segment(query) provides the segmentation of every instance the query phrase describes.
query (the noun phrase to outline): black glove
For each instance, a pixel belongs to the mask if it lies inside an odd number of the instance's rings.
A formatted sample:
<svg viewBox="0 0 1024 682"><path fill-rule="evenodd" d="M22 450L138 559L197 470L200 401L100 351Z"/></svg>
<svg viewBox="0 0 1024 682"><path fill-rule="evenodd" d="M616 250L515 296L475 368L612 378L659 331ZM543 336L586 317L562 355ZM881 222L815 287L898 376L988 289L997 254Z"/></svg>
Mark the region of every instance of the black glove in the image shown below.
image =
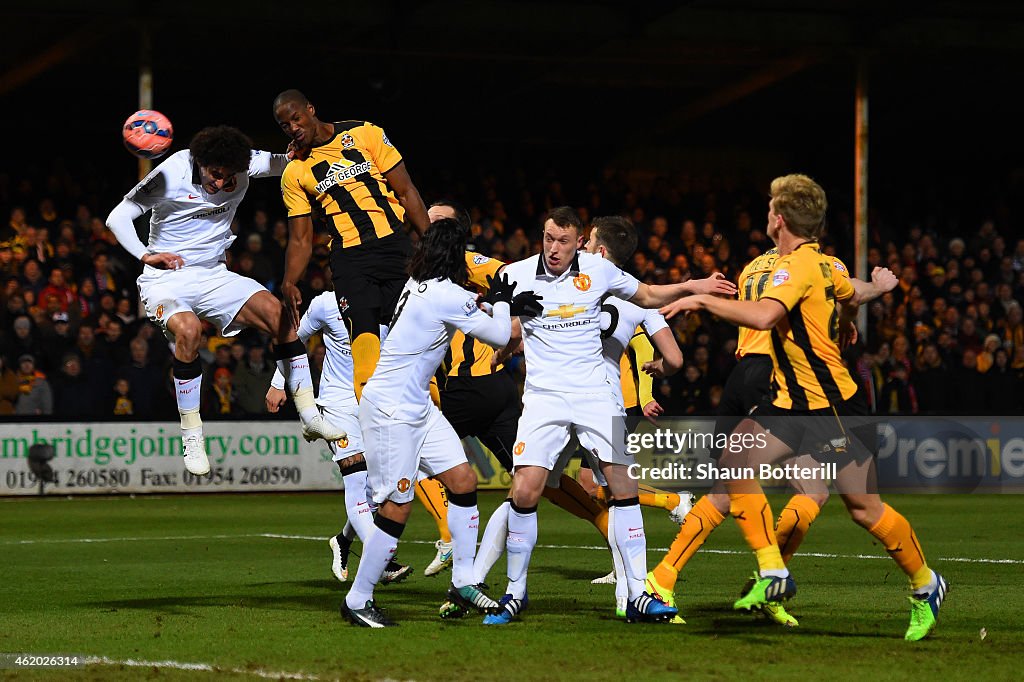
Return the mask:
<svg viewBox="0 0 1024 682"><path fill-rule="evenodd" d="M516 282L509 283L508 274L502 273L496 278L492 276L488 275L486 279L488 290L481 300L493 305L499 302L511 303L513 299Z"/></svg>
<svg viewBox="0 0 1024 682"><path fill-rule="evenodd" d="M512 300L510 304L510 315L525 318L532 318L542 314L544 309L540 301L544 300L531 290L518 293Z"/></svg>

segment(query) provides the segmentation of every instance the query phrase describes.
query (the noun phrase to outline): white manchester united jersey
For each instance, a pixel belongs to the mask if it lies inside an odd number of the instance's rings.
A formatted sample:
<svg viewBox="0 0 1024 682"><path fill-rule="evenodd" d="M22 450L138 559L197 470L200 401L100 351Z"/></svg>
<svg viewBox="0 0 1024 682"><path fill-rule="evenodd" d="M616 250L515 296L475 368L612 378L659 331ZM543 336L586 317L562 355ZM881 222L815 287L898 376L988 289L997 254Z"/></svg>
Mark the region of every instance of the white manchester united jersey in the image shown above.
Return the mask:
<svg viewBox="0 0 1024 682"><path fill-rule="evenodd" d="M421 282L409 279L399 297L389 331L382 345L379 361L363 392L363 400L368 401L390 417L422 418L428 411L431 404L429 390L430 379L442 361L456 329L470 336L478 326L490 322L491 318L476 306L476 295L446 279Z"/></svg>
<svg viewBox="0 0 1024 682"><path fill-rule="evenodd" d="M506 266L505 271L516 286L517 292L531 289L542 298L544 313L534 318L521 320L522 324L527 370L526 389L576 393L592 393L618 389L617 384L613 387L604 363L600 328L601 306L608 293L629 300L636 292L640 282L600 256L582 252L577 254L572 264L562 275L555 277L548 272L541 254Z"/></svg>
<svg viewBox="0 0 1024 682"><path fill-rule="evenodd" d="M322 331L326 354L321 375L316 403L324 407L345 408L354 408L357 404L353 384L353 362L349 335L339 311L334 292L326 291L312 299L309 307L302 317L297 334L304 344L312 335ZM284 378L279 369L275 371L271 386L283 390L285 383Z"/></svg>
<svg viewBox="0 0 1024 682"><path fill-rule="evenodd" d="M210 195L203 187L199 169L188 150L182 150L172 155L160 164L124 197L145 211L152 209L148 247L151 251L175 253L183 258L186 266L213 263L222 260L224 253L236 237L231 233L231 223L248 187L249 177L280 176L289 161L285 155L253 150L247 173L238 173L236 187L232 192L222 191Z"/></svg>

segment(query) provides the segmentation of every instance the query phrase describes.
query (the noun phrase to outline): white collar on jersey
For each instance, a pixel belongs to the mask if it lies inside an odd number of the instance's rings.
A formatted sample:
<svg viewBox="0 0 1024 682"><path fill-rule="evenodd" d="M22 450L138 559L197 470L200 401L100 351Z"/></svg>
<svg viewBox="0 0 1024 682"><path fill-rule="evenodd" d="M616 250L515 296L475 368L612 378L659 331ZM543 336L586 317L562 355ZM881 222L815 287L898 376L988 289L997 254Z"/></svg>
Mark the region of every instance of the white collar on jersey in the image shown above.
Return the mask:
<svg viewBox="0 0 1024 682"><path fill-rule="evenodd" d="M536 273L537 277L545 277L557 278L548 271L543 253L538 256L538 263ZM567 271L568 274L576 275L580 274L579 253L577 250L572 263Z"/></svg>

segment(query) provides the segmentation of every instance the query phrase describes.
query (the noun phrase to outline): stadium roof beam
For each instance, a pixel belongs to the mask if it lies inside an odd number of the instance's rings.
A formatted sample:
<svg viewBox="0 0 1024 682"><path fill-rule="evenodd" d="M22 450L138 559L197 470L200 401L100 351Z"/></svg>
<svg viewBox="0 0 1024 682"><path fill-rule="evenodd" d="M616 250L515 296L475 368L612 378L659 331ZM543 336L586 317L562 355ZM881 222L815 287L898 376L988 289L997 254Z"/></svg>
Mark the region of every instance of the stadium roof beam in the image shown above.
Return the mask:
<svg viewBox="0 0 1024 682"><path fill-rule="evenodd" d="M667 133L680 126L757 92L820 62L821 58L816 53L808 52L788 58L778 60L774 64L730 85L725 86L666 115L656 127L655 132L659 134Z"/></svg>
<svg viewBox="0 0 1024 682"><path fill-rule="evenodd" d="M19 62L16 66L0 75L0 95L6 94L31 81L39 75L71 58L84 49L94 44L110 30L110 21L96 21L80 28L55 43L35 56Z"/></svg>

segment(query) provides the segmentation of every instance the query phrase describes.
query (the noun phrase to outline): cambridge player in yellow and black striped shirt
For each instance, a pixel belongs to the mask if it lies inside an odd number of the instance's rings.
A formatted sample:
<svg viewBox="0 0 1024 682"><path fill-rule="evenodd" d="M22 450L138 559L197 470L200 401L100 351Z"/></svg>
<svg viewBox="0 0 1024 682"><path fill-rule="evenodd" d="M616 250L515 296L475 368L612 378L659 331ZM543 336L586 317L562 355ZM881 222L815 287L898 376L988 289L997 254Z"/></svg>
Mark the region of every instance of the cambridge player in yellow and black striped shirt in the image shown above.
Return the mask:
<svg viewBox="0 0 1024 682"><path fill-rule="evenodd" d="M723 466L728 468L774 462L792 455L803 444L830 446L814 454L827 456L839 466L836 485L852 519L877 538L908 577L913 591L911 621L904 638L911 641L922 639L932 630L948 586L942 576L928 568L920 543L907 519L879 498L873 458L875 428L846 430L842 417L867 414L866 402L843 365L839 352L839 330L851 324L860 298L847 276L834 278L837 261L821 254L817 241L823 230L827 202L822 188L805 175L788 175L772 181L767 233L779 248L779 257L759 301L730 301L699 296L685 298L662 311L670 314L702 308L735 324L763 330L771 329L774 376L780 388L772 404L755 411L751 435L764 438L764 446L733 457L733 453L723 453ZM772 526L771 508L756 481L729 482L730 510L758 559L760 577L734 607L738 609L762 609L796 594L796 586L782 558Z"/></svg>
<svg viewBox="0 0 1024 682"><path fill-rule="evenodd" d="M429 225L425 206L405 167L403 160L382 129L366 121L323 122L317 118L314 106L297 90L286 90L274 100L274 113L279 126L291 138L290 148L296 153L282 175L282 192L289 219L289 241L281 290L294 322L297 326L302 297L296 285L311 257L314 215L332 231L330 260L336 297L351 338L354 367L354 385L357 399L374 369L380 355L380 326L389 326L398 296L408 278L405 269L412 248L404 227L407 220L422 234Z"/></svg>

